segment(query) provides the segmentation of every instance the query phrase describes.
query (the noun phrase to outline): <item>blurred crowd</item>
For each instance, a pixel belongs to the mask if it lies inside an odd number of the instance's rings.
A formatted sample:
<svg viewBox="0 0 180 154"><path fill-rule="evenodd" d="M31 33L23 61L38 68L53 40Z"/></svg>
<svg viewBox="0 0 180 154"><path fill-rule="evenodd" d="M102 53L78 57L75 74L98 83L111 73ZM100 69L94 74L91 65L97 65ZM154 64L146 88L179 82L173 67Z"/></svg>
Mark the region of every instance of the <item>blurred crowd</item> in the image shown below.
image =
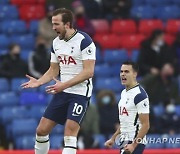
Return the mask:
<svg viewBox="0 0 180 154"><path fill-rule="evenodd" d="M162 134L164 133L173 134L180 133L180 118L175 113L175 106L180 104L180 90L178 84L178 80L180 76L180 32L177 36L172 46L166 45L164 38L164 32L158 29L153 31L149 37L141 43L139 56L137 62L140 68L139 73L139 81L146 90L149 96L151 107L151 127L149 133L158 133ZM16 44L12 44L9 46L7 54L0 56L0 77L4 77L10 79L17 77L24 77L27 73L37 78L41 77L49 67L50 52L52 41L56 36L55 32L52 30L51 19L52 11L58 7L64 6L73 10L75 17L74 25L77 29L85 32L92 36L95 34L95 30L90 21L91 19L102 18L106 18L107 20L118 19L125 19L129 18L129 11L131 7L131 0L81 0L61 2L62 4L58 1L47 1L46 9L47 13L45 17L39 22L39 28L35 46L33 51L29 54L28 61L25 61L20 57L21 49L20 45ZM118 119L118 110L117 106L118 102L113 91L104 89L96 92L96 102L91 102L85 118L82 124L82 127L79 136L78 145L80 149L89 148L97 148L100 146L92 136L95 134L104 134L107 139L117 128L119 124ZM156 116L154 112L153 107L159 105L163 106L164 110L161 115Z"/></svg>

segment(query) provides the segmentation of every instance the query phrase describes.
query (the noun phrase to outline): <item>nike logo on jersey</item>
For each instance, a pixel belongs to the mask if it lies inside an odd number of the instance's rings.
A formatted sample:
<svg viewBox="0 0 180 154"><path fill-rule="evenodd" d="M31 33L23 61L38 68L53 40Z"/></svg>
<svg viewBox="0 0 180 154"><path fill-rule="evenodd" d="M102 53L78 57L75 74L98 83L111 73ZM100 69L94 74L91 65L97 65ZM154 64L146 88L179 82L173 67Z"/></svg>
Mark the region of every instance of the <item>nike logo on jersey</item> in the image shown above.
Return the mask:
<svg viewBox="0 0 180 154"><path fill-rule="evenodd" d="M80 116L78 115L73 113L72 116Z"/></svg>

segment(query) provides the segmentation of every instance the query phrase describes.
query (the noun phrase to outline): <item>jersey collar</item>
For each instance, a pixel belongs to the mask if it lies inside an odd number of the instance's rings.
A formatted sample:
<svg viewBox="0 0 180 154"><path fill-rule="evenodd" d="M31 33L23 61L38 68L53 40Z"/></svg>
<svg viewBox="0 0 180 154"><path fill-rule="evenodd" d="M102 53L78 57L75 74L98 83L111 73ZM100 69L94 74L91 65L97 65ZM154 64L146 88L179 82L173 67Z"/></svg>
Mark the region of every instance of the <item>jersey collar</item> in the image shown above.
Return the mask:
<svg viewBox="0 0 180 154"><path fill-rule="evenodd" d="M67 42L76 35L78 31L76 29L75 31L68 39L64 39L65 42Z"/></svg>
<svg viewBox="0 0 180 154"><path fill-rule="evenodd" d="M128 89L126 89L126 92L140 85L139 84L138 82L136 85Z"/></svg>

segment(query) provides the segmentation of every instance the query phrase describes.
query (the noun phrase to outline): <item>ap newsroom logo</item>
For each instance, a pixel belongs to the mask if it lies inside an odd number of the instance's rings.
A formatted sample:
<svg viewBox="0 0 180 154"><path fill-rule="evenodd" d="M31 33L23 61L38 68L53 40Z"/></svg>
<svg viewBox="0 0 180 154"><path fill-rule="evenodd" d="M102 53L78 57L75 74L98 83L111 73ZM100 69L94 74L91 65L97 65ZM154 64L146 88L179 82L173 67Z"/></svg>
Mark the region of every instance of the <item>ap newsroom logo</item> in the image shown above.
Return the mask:
<svg viewBox="0 0 180 154"><path fill-rule="evenodd" d="M174 136L176 135L169 137L171 136L165 135L161 135L163 136L157 135L151 135L145 136L147 137L142 139L140 138L136 138L136 141L132 140L130 140L128 134L121 134L117 136L115 140L115 143L117 147L121 149L128 144L135 142L139 144L141 143L142 144L166 144L164 143L173 144L180 144L180 136Z"/></svg>

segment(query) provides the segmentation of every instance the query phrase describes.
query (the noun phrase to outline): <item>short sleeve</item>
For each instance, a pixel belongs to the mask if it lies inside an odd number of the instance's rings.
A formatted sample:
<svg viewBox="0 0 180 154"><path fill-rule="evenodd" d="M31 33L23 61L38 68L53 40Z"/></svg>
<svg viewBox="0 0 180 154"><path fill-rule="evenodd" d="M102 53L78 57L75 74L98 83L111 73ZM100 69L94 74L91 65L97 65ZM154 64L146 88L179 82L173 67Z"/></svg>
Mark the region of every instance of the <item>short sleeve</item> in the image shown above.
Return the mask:
<svg viewBox="0 0 180 154"><path fill-rule="evenodd" d="M80 32L83 34L84 38L81 42L80 48L82 53L82 60L89 60L87 59L95 60L96 58L96 47L90 36L85 33Z"/></svg>
<svg viewBox="0 0 180 154"><path fill-rule="evenodd" d="M143 100L136 105L138 113L139 114L143 113L146 114L150 113L149 101L147 97L146 99Z"/></svg>
<svg viewBox="0 0 180 154"><path fill-rule="evenodd" d="M51 47L51 58L50 62L57 63L59 63L54 51L53 47Z"/></svg>

